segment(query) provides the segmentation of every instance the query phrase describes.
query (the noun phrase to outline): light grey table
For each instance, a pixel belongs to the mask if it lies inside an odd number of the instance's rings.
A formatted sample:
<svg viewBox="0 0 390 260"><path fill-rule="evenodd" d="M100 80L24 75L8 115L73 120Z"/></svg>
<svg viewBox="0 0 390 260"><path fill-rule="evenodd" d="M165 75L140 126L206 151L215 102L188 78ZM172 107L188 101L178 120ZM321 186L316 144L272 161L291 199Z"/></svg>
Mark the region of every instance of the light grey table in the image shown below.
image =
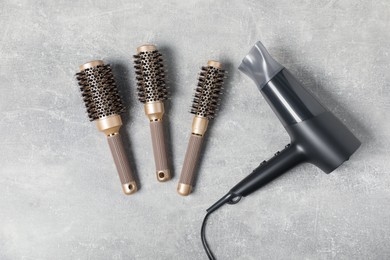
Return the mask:
<svg viewBox="0 0 390 260"><path fill-rule="evenodd" d="M310 164L299 167L234 206L225 206L211 217L207 229L209 244L220 259L390 259L390 133L389 101L390 61L390 1L382 1L259 1L48 1L2 0L0 4L0 114L0 259L206 259L199 237L201 223L206 208L261 162L289 142L287 134L250 79L238 72L237 66L253 44L260 39L276 59L292 71L301 82L347 125L363 144L351 160L328 176ZM136 195L129 197L122 195L117 175L104 137L87 118L74 77L79 65L93 59L102 59L111 63L128 108L124 131L142 187ZM168 106L166 118L170 150L175 176L173 180L164 184L156 182L148 124L141 105L136 99L132 57L137 46L147 42L157 44L164 56L172 98ZM199 69L209 59L216 59L226 64L229 75L220 112L209 132L195 192L189 197L179 197L175 191L190 131L192 117L188 112Z"/></svg>

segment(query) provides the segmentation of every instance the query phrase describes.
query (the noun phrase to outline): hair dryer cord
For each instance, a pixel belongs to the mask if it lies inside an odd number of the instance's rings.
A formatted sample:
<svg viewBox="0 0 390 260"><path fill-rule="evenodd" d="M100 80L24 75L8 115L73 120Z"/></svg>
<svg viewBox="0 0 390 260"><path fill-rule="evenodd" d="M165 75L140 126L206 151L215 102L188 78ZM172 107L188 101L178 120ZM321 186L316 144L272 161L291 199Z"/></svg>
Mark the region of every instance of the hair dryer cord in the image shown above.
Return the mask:
<svg viewBox="0 0 390 260"><path fill-rule="evenodd" d="M242 197L240 196L235 195L231 194L227 194L222 198L218 207L212 207L208 209L203 221L201 229L201 238L204 249L207 255L210 260L215 260L215 258L207 242L206 237L205 231L207 219L211 214L213 212L218 208L226 203L232 205L236 204L240 201Z"/></svg>
<svg viewBox="0 0 390 260"><path fill-rule="evenodd" d="M203 220L202 226L201 229L201 238L204 249L207 255L210 260L215 260L215 258L207 242L205 233L206 223L208 218L212 212L207 212Z"/></svg>

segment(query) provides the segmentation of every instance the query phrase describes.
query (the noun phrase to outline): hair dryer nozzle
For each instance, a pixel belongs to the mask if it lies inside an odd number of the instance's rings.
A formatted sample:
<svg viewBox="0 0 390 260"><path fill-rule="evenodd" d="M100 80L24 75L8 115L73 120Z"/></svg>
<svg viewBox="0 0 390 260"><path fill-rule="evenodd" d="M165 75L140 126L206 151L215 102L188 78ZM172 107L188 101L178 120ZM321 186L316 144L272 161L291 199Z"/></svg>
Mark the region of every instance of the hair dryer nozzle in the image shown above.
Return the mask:
<svg viewBox="0 0 390 260"><path fill-rule="evenodd" d="M259 40L252 48L242 61L238 69L255 81L259 90L266 85L269 80L270 80L279 72L284 68L283 66L273 59L266 49Z"/></svg>

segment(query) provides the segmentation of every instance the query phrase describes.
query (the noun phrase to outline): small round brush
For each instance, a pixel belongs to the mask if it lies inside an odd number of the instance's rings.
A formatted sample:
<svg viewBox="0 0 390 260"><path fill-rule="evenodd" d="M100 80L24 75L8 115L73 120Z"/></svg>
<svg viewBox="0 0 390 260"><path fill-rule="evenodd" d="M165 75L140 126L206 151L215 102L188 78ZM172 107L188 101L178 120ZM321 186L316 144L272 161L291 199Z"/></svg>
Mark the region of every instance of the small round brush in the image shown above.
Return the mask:
<svg viewBox="0 0 390 260"><path fill-rule="evenodd" d="M161 182L164 182L171 179L171 175L168 162L164 133L163 119L164 109L164 105L163 101L166 100L168 94L165 82L164 68L163 65L161 55L154 45L143 45L137 48L137 55L134 55L134 59L136 74L138 95L139 99L144 105L144 111L149 120L156 172L157 180Z"/></svg>
<svg viewBox="0 0 390 260"><path fill-rule="evenodd" d="M181 174L177 188L177 192L181 195L186 196L191 193L196 173L197 162L199 159L204 136L207 129L209 120L215 118L215 113L219 104L219 97L221 93L225 72L222 68L222 64L216 61L208 61L207 66L201 69L198 85L196 89L192 106L191 113L195 115L192 125L192 133L190 137Z"/></svg>
<svg viewBox="0 0 390 260"><path fill-rule="evenodd" d="M78 82L87 111L89 117L91 121L95 121L98 129L106 135L117 170L122 184L122 188L125 194L129 195L137 191L137 187L134 176L131 170L119 132L122 122L120 114L124 111L124 107L120 98L114 78L110 66L105 64L100 60L92 61L80 66L80 72L76 74Z"/></svg>

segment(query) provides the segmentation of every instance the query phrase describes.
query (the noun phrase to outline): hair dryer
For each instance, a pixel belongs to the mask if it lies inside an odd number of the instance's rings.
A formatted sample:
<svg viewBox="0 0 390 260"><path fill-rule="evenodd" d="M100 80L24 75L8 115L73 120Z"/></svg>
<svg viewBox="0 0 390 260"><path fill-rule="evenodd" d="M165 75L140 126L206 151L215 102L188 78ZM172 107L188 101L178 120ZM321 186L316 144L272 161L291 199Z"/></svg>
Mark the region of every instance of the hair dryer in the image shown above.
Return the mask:
<svg viewBox="0 0 390 260"><path fill-rule="evenodd" d="M292 75L289 71L271 57L261 42L257 42L238 68L253 80L262 94L289 134L291 141L284 149L275 153L274 157L267 161L263 161L254 171L235 186L223 197L207 210L206 220L209 214L226 203L233 204L238 202L241 198L250 194L299 164L306 162L314 164L326 173L330 173L343 163L357 150L361 143L337 118L314 98ZM202 229L202 241L210 259L212 255L207 246L204 236L204 223Z"/></svg>

